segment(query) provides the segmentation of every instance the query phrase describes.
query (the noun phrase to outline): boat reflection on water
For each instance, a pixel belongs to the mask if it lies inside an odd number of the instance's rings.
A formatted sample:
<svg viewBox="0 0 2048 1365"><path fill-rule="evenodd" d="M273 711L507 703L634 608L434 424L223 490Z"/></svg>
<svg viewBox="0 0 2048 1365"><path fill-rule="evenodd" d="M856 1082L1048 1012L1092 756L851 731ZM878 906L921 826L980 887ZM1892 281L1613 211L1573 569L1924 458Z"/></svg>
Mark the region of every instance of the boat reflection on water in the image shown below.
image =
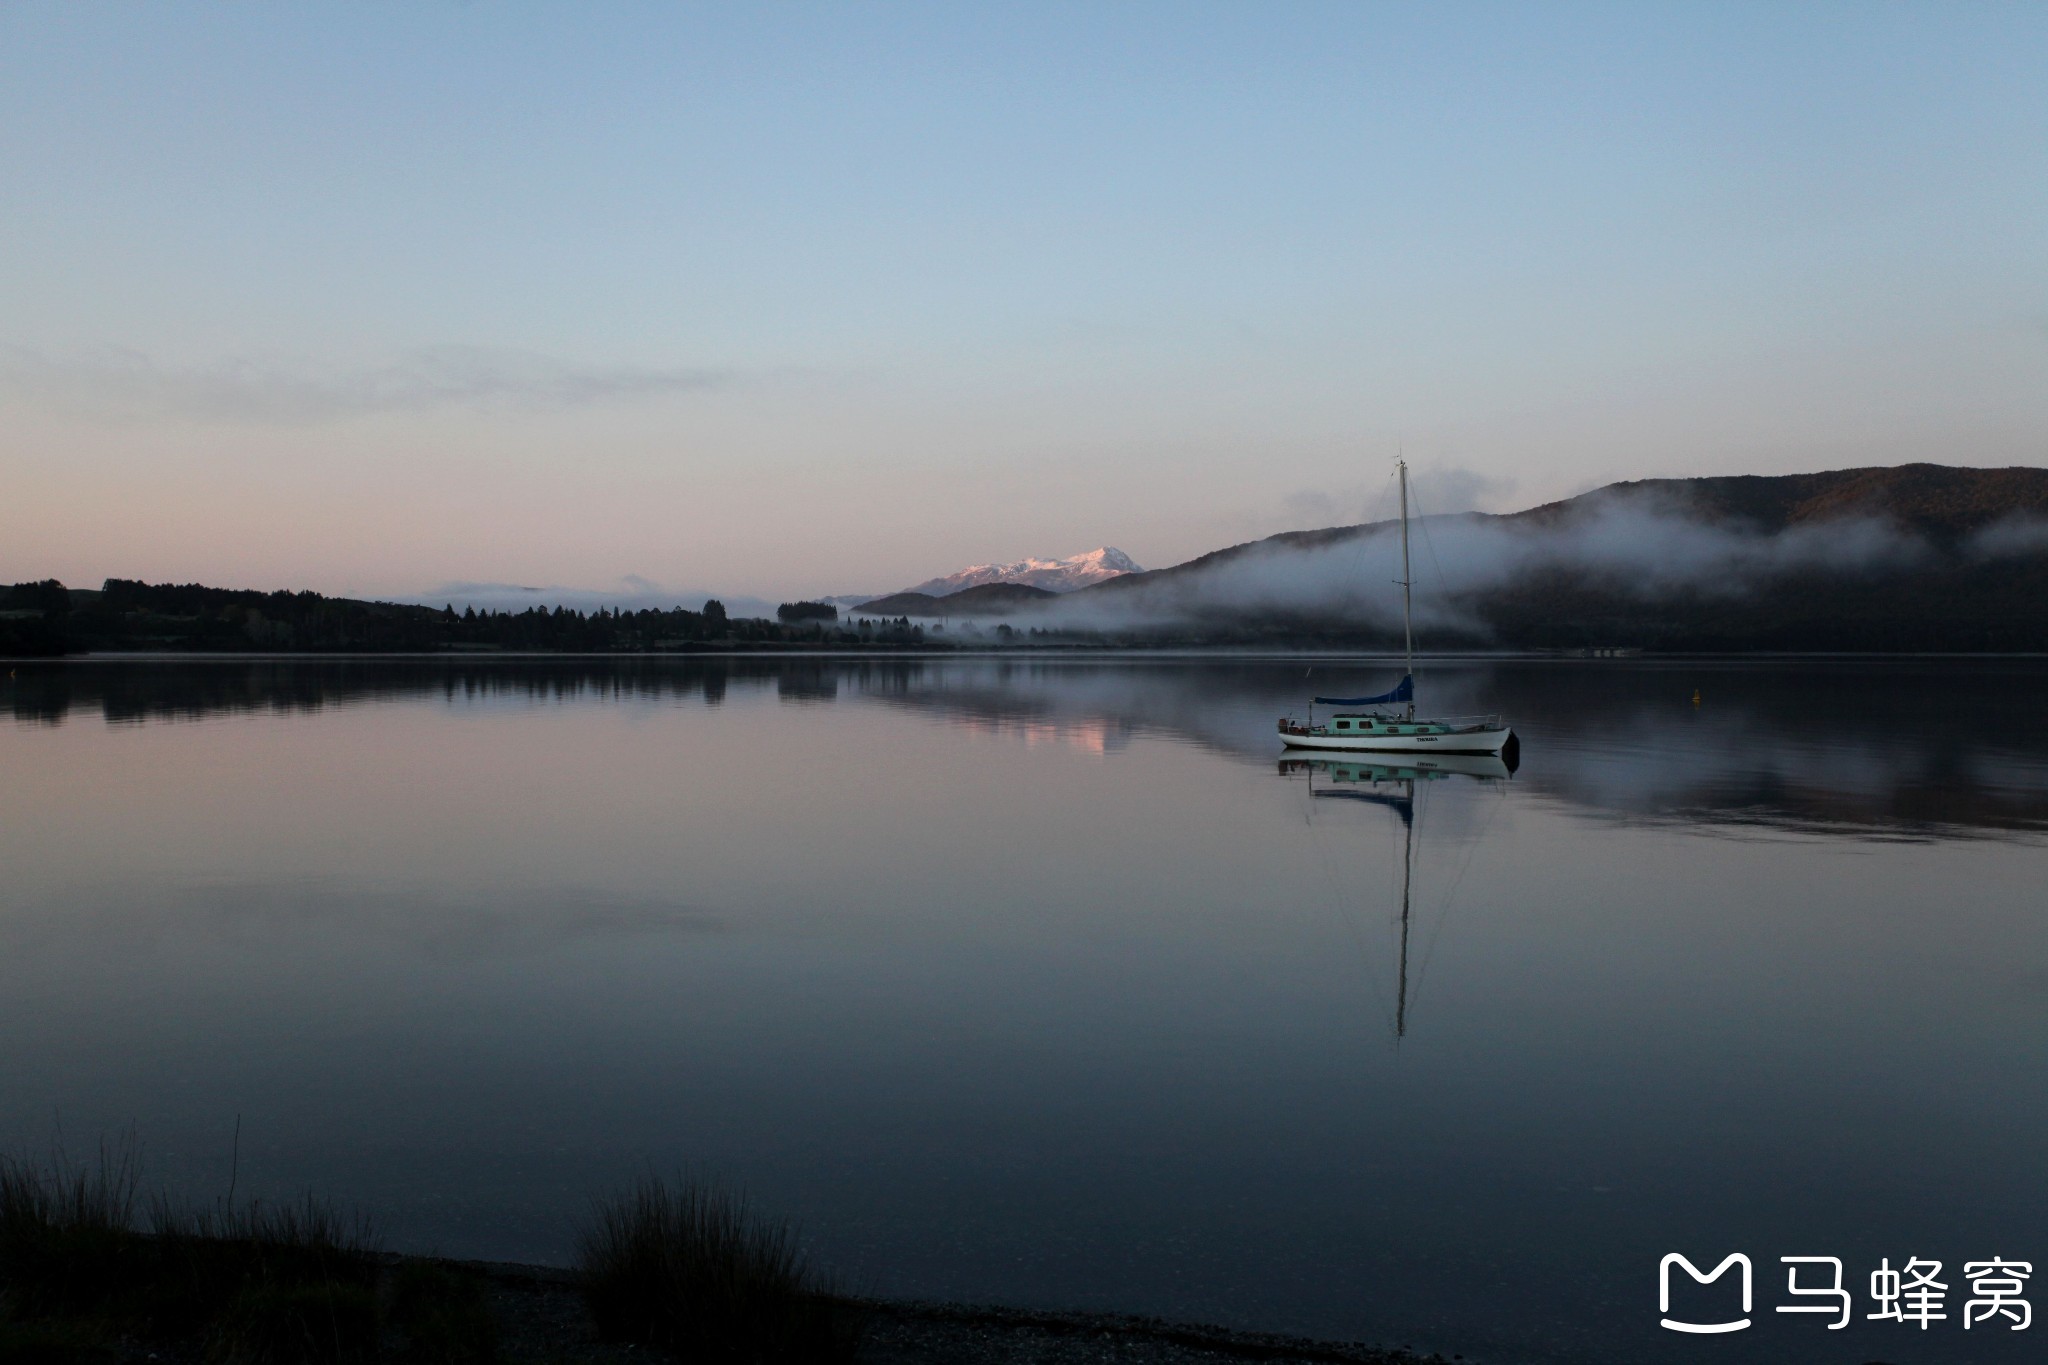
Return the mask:
<svg viewBox="0 0 2048 1365"><path fill-rule="evenodd" d="M1308 777L1313 795L1380 801L1380 788L1389 784L1433 780L1457 776L1486 780L1508 780L1520 764L1498 755L1469 755L1441 754L1418 760L1398 761L1359 759L1310 759L1289 756L1278 761L1282 776ZM1317 784L1320 776L1327 785Z"/></svg>
<svg viewBox="0 0 2048 1365"><path fill-rule="evenodd" d="M1392 1034L1397 1045L1406 1036L1410 986L1410 958L1413 924L1412 904L1418 815L1416 797L1418 784L1464 777L1491 785L1508 781L1518 766L1518 749L1503 756L1443 754L1412 762L1394 763L1358 759L1282 758L1277 767L1282 778L1306 781L1311 799L1336 799L1382 806L1398 816L1402 829L1402 874L1398 916L1397 984Z"/></svg>

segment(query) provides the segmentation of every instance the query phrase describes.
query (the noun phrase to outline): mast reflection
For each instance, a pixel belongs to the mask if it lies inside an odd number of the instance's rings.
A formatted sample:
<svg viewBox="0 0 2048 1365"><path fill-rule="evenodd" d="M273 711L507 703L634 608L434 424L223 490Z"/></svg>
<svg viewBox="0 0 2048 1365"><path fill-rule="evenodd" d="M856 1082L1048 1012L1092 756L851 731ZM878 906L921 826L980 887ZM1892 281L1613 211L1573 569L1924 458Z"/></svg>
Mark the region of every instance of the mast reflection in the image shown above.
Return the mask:
<svg viewBox="0 0 2048 1365"><path fill-rule="evenodd" d="M1411 763L1287 757L1278 761L1280 776L1307 781L1312 798L1346 800L1380 806L1394 812L1400 818L1403 832L1401 888L1398 921L1398 957L1394 1031L1396 1045L1405 1037L1408 1007L1417 783L1461 777L1491 783L1509 780L1518 765L1516 755L1442 755Z"/></svg>

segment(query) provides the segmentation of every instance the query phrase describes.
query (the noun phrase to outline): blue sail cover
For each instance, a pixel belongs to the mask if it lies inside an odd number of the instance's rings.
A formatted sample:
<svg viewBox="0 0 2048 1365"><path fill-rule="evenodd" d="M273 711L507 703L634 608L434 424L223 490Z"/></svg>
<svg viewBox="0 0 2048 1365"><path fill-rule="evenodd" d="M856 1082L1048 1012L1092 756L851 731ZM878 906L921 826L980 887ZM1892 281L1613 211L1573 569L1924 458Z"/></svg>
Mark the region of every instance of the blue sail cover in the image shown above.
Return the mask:
<svg viewBox="0 0 2048 1365"><path fill-rule="evenodd" d="M1404 675L1399 684L1392 690L1384 694L1375 696L1343 698L1318 696L1313 699L1317 705L1362 706L1392 703L1404 703L1413 700L1413 675Z"/></svg>

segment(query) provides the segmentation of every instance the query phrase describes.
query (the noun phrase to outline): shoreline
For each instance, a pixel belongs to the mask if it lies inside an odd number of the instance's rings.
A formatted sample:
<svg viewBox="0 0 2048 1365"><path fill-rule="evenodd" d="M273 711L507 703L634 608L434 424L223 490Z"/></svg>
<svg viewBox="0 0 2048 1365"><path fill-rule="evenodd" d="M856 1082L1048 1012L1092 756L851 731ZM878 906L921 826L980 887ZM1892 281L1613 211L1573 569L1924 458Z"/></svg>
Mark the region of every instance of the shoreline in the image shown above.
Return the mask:
<svg viewBox="0 0 2048 1365"><path fill-rule="evenodd" d="M851 1365L1450 1365L1470 1358L1362 1342L1329 1340L1105 1311L1031 1309L1000 1305L834 1295L861 1323ZM484 1337L434 1355L457 1365L636 1365L651 1360L681 1362L684 1358L654 1346L601 1339L578 1272L565 1268L510 1262L476 1261L392 1252L369 1252L366 1260L385 1285L417 1273L471 1287L455 1290L488 1319L467 1329ZM0 1311L0 1358L34 1360L40 1365L208 1365L215 1352L203 1338L85 1329L33 1313L23 1318ZM380 1342L344 1351L339 1359L359 1365L415 1362L418 1343L386 1332Z"/></svg>
<svg viewBox="0 0 2048 1365"><path fill-rule="evenodd" d="M1133 1365L1225 1365L1229 1362L1263 1362L1267 1365L1436 1365L1473 1358L1418 1352L1406 1347L1330 1340L1103 1311L1031 1309L1000 1305L845 1296L868 1316L858 1360L863 1365L1084 1365L1113 1361ZM577 1274L569 1269L512 1262L472 1261L388 1253L381 1257L390 1268L410 1264L436 1267L488 1280L499 1292L500 1322L509 1327L502 1348L506 1360L645 1360L649 1350L599 1344L582 1300Z"/></svg>
<svg viewBox="0 0 2048 1365"><path fill-rule="evenodd" d="M463 663L628 660L658 661L790 658L872 660L881 655L892 659L1012 659L1020 657L1089 659L1224 659L1249 662L1330 659L1399 662L1400 650L1306 646L1296 648L1220 645L1159 646L1087 645L946 647L877 645L856 647L749 647L630 651L460 650L422 651L92 651L53 655L0 655L0 666L169 662L274 663L381 661ZM1980 662L2048 660L2048 651L1641 651L1623 654L1602 654L1562 649L1518 651L1417 651L1418 663L1559 663L1638 664L1789 661L1830 662L1963 660Z"/></svg>

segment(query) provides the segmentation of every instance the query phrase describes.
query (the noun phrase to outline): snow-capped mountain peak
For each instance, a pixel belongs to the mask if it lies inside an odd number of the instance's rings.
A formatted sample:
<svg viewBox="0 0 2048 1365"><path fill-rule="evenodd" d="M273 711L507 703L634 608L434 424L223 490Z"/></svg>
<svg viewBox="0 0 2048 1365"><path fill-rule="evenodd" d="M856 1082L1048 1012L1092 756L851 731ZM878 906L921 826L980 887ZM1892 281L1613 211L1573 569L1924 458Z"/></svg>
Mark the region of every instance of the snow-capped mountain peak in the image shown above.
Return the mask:
<svg viewBox="0 0 2048 1365"><path fill-rule="evenodd" d="M1010 563L975 565L946 576L930 579L904 591L942 596L971 587L994 583L1019 583L1055 592L1066 592L1129 573L1142 572L1139 566L1120 550L1106 546L1064 559L1029 558Z"/></svg>

